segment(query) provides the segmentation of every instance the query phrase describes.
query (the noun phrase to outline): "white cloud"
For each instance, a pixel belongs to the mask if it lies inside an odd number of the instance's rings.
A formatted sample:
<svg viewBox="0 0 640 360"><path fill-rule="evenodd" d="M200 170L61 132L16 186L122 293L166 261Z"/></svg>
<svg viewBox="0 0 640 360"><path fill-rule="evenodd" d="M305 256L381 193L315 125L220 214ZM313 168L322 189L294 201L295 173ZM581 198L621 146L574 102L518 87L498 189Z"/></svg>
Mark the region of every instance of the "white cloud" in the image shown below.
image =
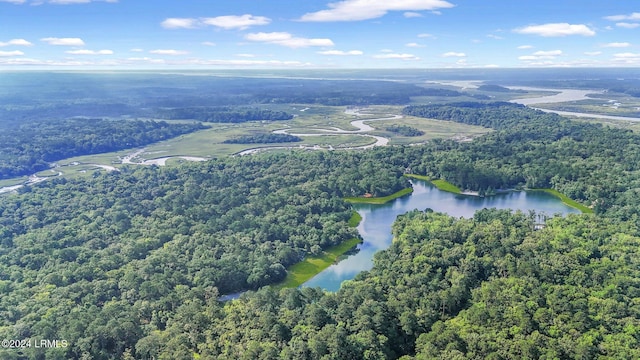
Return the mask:
<svg viewBox="0 0 640 360"><path fill-rule="evenodd" d="M244 38L250 41L270 43L293 48L297 48L315 46L320 46L322 47L335 46L332 40L325 38L301 38L295 37L291 34L286 32L274 32L268 33L261 32L257 33L249 33Z"/></svg>
<svg viewBox="0 0 640 360"><path fill-rule="evenodd" d="M431 34L426 33L423 33L416 35L420 38L435 38L435 36Z"/></svg>
<svg viewBox="0 0 640 360"><path fill-rule="evenodd" d="M271 19L261 16L254 16L249 14L245 14L240 16L231 15L206 18L166 18L161 24L162 27L169 29L191 29L206 26L213 26L225 29L238 29L243 30L252 26L265 25L270 23Z"/></svg>
<svg viewBox="0 0 640 360"><path fill-rule="evenodd" d="M537 35L545 37L559 37L572 35L593 36L597 33L585 25L581 24L557 23L550 23L548 24L527 26L527 27L515 29L514 32L522 34Z"/></svg>
<svg viewBox="0 0 640 360"><path fill-rule="evenodd" d="M383 16L390 11L412 11L435 10L443 8L450 8L455 5L443 0L396 0L392 1L386 0L346 0L328 4L329 9L311 13L307 13L300 18L301 21L318 22L349 21L357 21L378 18Z"/></svg>
<svg viewBox="0 0 640 360"><path fill-rule="evenodd" d="M47 43L50 45L71 46L84 46L85 44L83 40L79 38L61 38L49 37L47 38L43 38L40 40Z"/></svg>
<svg viewBox="0 0 640 360"><path fill-rule="evenodd" d="M237 16L232 15L226 16L221 16L210 18L205 18L201 20L205 24L214 26L226 29L239 29L241 30L246 29L252 26L262 25L266 25L270 23L271 19L261 16L255 16L248 14L243 14L245 15Z"/></svg>
<svg viewBox="0 0 640 360"><path fill-rule="evenodd" d="M608 16L604 18L611 21L623 21L628 20L626 21L632 20L632 21L636 20L640 20L640 13L636 12L626 15L618 15Z"/></svg>
<svg viewBox="0 0 640 360"><path fill-rule="evenodd" d="M114 52L111 50L97 50L99 51L91 50L73 50L69 51L66 51L67 54L78 55L112 55Z"/></svg>
<svg viewBox="0 0 640 360"><path fill-rule="evenodd" d="M639 27L640 27L640 23L632 23L624 22L620 22L615 24L617 25L615 26L623 28L632 29Z"/></svg>
<svg viewBox="0 0 640 360"><path fill-rule="evenodd" d="M320 51L316 53L323 55L344 56L354 56L363 55L363 52L359 50L344 51L340 50L329 50L325 51Z"/></svg>
<svg viewBox="0 0 640 360"><path fill-rule="evenodd" d="M595 51L591 52L584 52L585 55L590 56L597 56L602 54L602 52L600 51Z"/></svg>
<svg viewBox="0 0 640 360"><path fill-rule="evenodd" d="M520 45L522 46L518 46L517 49L521 49L522 50L526 49L530 49L534 47L531 45Z"/></svg>
<svg viewBox="0 0 640 360"><path fill-rule="evenodd" d="M9 46L31 46L34 45L30 42L26 40L22 39L13 39L6 42L0 42L0 47Z"/></svg>
<svg viewBox="0 0 640 360"><path fill-rule="evenodd" d="M419 60L420 58L412 54L408 54L404 53L403 54L397 53L388 53L384 54L374 55L373 58L380 59L392 59L411 60Z"/></svg>
<svg viewBox="0 0 640 360"><path fill-rule="evenodd" d="M613 55L615 59L616 58L620 58L618 59L627 58L640 58L640 53L632 53L626 52L628 53L618 53Z"/></svg>
<svg viewBox="0 0 640 360"><path fill-rule="evenodd" d="M630 43L626 42L611 42L613 43L609 43L602 45L602 47L611 48L623 48L630 47L631 45Z"/></svg>
<svg viewBox="0 0 640 360"><path fill-rule="evenodd" d="M235 54L235 56L239 57L250 58L254 58L257 56L253 54L243 53L239 53L241 54Z"/></svg>
<svg viewBox="0 0 640 360"><path fill-rule="evenodd" d="M613 54L613 62L617 64L636 66L640 65L640 53L621 53L617 54Z"/></svg>
<svg viewBox="0 0 640 360"><path fill-rule="evenodd" d="M553 56L553 57L562 55L563 52L560 50L552 50L550 51L538 51L533 53L534 56L546 57L550 57Z"/></svg>
<svg viewBox="0 0 640 360"><path fill-rule="evenodd" d="M443 57L466 57L466 54L461 52L447 52L440 55Z"/></svg>
<svg viewBox="0 0 640 360"><path fill-rule="evenodd" d="M0 2L6 2L16 4L21 4L25 3L25 0L0 0Z"/></svg>
<svg viewBox="0 0 640 360"><path fill-rule="evenodd" d="M17 50L15 51L0 51L0 57L6 57L17 56L21 56L25 54L21 51L17 51Z"/></svg>
<svg viewBox="0 0 640 360"><path fill-rule="evenodd" d="M504 39L503 37L496 35L492 34L488 34L487 37L490 38L498 40L500 40Z"/></svg>
<svg viewBox="0 0 640 360"><path fill-rule="evenodd" d="M213 42L207 41L203 42L200 44L207 46L216 46L217 44Z"/></svg>
<svg viewBox="0 0 640 360"><path fill-rule="evenodd" d="M159 55L172 55L170 56L183 55L188 54L188 52L186 51L170 49L155 49L157 50L153 50L149 51L149 53Z"/></svg>
<svg viewBox="0 0 640 360"><path fill-rule="evenodd" d="M420 13L416 12L406 12L402 15L406 18L419 18L424 16Z"/></svg>
<svg viewBox="0 0 640 360"><path fill-rule="evenodd" d="M199 22L197 19L191 18L166 18L161 24L161 26L168 29L189 28L194 28L198 26Z"/></svg>
<svg viewBox="0 0 640 360"><path fill-rule="evenodd" d="M144 52L144 50L139 48L134 48L129 50L131 51L129 52Z"/></svg>
<svg viewBox="0 0 640 360"><path fill-rule="evenodd" d="M405 44L406 47L416 48L420 48L425 46L414 42L412 42L410 43Z"/></svg>
<svg viewBox="0 0 640 360"><path fill-rule="evenodd" d="M548 60L552 60L559 56L560 56L564 53L560 50L551 50L549 51L539 51L535 52L531 55L527 55L518 57L519 60L524 61L529 61Z"/></svg>

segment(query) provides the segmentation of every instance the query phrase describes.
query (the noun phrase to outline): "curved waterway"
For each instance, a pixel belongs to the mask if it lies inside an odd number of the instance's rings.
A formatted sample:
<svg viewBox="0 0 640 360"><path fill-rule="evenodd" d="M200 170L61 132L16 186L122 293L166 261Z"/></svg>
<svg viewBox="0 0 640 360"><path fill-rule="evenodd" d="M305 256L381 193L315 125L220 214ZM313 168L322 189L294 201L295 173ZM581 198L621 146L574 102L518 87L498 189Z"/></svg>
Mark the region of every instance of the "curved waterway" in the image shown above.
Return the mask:
<svg viewBox="0 0 640 360"><path fill-rule="evenodd" d="M373 256L376 252L388 248L392 241L391 227L397 216L415 209L424 210L428 208L457 217L471 218L476 211L485 208L491 208L521 210L525 212L532 210L549 215L575 213L581 213L577 209L571 208L552 195L540 191L526 192L508 192L488 197L481 197L455 194L441 191L428 183L416 180L412 182L414 190L412 194L382 205L362 204L353 204L354 209L363 217L357 229L364 240L358 247L358 252L331 266L308 281L302 286L313 287L320 287L328 291L337 291L343 281L353 279L359 272L372 269L373 263Z"/></svg>

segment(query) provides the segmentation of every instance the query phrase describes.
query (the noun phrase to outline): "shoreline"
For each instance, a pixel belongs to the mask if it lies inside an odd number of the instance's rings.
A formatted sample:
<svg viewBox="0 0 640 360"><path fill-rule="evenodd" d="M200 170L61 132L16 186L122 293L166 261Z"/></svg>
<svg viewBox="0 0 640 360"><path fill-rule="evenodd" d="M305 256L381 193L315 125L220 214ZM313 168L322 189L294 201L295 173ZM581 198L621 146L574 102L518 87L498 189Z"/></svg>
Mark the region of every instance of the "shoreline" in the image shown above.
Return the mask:
<svg viewBox="0 0 640 360"><path fill-rule="evenodd" d="M373 197L369 198L359 197L349 197L343 198L346 202L354 204L384 204L388 202L407 195L412 193L414 188L408 187L388 196L382 197Z"/></svg>

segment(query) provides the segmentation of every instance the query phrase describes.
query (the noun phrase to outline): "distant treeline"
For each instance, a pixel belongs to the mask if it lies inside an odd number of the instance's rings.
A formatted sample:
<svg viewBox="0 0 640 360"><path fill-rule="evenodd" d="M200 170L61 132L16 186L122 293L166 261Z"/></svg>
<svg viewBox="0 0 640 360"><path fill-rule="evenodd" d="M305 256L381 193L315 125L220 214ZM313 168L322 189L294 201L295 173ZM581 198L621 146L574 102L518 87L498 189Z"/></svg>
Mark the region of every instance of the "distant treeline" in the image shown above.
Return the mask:
<svg viewBox="0 0 640 360"><path fill-rule="evenodd" d="M223 143L230 144L251 144L278 143L299 142L303 140L300 137L287 134L282 134L264 133L266 134L261 134L245 135L223 141Z"/></svg>
<svg viewBox="0 0 640 360"><path fill-rule="evenodd" d="M0 133L0 179L25 175L44 170L50 167L48 163L71 157L115 151L141 146L167 139L183 134L206 128L201 123L183 124L171 124L161 121L123 120L119 121L100 119L69 119L65 120L50 120L34 122L27 122L17 126L10 126L3 129Z"/></svg>
<svg viewBox="0 0 640 360"><path fill-rule="evenodd" d="M385 130L402 135L403 136L412 137L421 136L425 134L424 131L422 131L416 128L410 126L393 124L393 125L386 127Z"/></svg>
<svg viewBox="0 0 640 360"><path fill-rule="evenodd" d="M251 108L214 107L189 107L187 108L178 108L161 111L161 115L165 118L170 119L192 119L206 122L221 123L238 123L250 121L265 120L290 120L294 116L283 111L277 111L265 109Z"/></svg>

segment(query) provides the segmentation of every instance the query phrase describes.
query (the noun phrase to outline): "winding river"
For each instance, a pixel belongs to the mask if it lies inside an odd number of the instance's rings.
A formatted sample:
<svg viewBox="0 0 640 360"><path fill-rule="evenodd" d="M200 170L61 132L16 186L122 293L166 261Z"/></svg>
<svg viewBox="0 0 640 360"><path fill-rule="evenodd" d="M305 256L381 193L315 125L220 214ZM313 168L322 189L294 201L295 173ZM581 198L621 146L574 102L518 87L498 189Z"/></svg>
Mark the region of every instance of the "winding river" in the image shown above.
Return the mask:
<svg viewBox="0 0 640 360"><path fill-rule="evenodd" d="M374 253L389 247L392 241L391 227L397 216L415 209L423 210L428 208L457 217L471 218L477 210L485 208L512 209L527 212L531 210L549 215L560 214L579 213L579 211L564 204L557 198L547 193L535 191L531 192L508 192L488 197L481 197L455 194L441 191L430 184L419 180L412 180L414 190L412 194L383 205L359 204L353 204L354 208L363 217L358 229L364 241L358 247L358 252L331 266L306 282L303 286L312 287L318 286L328 291L337 291L343 281L352 279L360 272L372 269Z"/></svg>
<svg viewBox="0 0 640 360"><path fill-rule="evenodd" d="M296 133L291 129L281 129L273 131L274 134L286 134L301 137L326 136L344 135L348 134L371 138L376 140L374 143L362 146L344 148L345 150L366 149L378 146L385 146L389 144L389 139L384 137L369 134L365 134L376 129L365 123L366 122L389 120L396 120L404 117L401 115L390 115L386 117L370 119L356 120L350 122L350 125L358 129L356 130L344 130L336 127L324 128L319 128L315 130L319 133ZM236 155L248 155L263 151L277 149L293 149L291 148L318 150L323 148L319 146L310 147L306 146L291 147L279 146L268 146L266 147L254 148L241 151ZM367 115L354 110L346 110L344 113L358 116ZM330 150L334 150L331 146Z"/></svg>

